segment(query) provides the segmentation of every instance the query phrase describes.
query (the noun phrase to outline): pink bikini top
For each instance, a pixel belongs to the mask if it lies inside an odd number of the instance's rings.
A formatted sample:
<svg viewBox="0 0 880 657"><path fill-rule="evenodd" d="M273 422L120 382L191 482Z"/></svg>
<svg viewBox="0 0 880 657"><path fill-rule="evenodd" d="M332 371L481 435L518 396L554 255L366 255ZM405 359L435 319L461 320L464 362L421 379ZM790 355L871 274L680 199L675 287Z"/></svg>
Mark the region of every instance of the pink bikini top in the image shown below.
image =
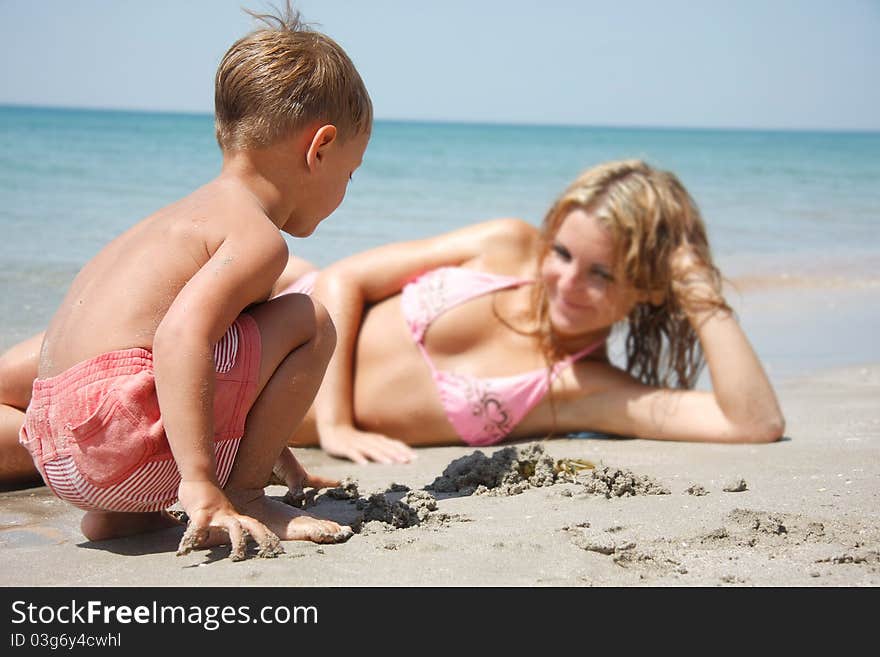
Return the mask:
<svg viewBox="0 0 880 657"><path fill-rule="evenodd" d="M445 412L451 424L465 443L477 446L491 445L504 439L516 426L546 395L552 382L565 368L603 344L602 340L554 364L549 373L543 368L512 376L489 378L480 378L437 369L424 345L426 329L442 313L469 300L498 290L530 284L532 280L481 272L459 267L442 267L423 274L405 286L402 291L402 312L413 337L431 370Z"/></svg>

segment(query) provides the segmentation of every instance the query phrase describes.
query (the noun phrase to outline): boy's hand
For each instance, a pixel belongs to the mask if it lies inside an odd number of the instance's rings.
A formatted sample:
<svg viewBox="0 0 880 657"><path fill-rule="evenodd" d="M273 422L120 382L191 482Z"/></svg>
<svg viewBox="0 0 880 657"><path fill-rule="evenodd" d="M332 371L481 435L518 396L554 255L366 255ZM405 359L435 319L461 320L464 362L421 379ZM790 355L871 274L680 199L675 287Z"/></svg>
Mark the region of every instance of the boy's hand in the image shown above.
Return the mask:
<svg viewBox="0 0 880 657"><path fill-rule="evenodd" d="M215 483L208 481L181 481L178 494L179 501L189 516L189 523L178 548L177 556L185 555L195 548L206 547L223 541L212 535L212 530L220 530L226 533L232 546L230 557L234 561L244 560L248 533L254 538L259 547L259 556L272 557L283 552L278 537L261 523L253 518L238 513L224 493Z"/></svg>
<svg viewBox="0 0 880 657"><path fill-rule="evenodd" d="M320 431L320 445L329 454L339 457L348 458L359 464L365 464L372 460L383 464L402 463L408 463L417 458L416 452L410 447L401 441L380 434L361 431L353 427L337 427L331 430Z"/></svg>

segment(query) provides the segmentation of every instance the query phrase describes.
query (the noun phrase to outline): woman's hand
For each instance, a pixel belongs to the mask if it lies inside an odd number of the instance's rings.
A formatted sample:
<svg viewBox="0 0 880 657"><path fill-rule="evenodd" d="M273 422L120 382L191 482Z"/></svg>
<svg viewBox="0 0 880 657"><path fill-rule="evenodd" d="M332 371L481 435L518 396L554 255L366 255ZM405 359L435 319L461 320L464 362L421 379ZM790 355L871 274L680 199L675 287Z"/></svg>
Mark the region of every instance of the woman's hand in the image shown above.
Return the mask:
<svg viewBox="0 0 880 657"><path fill-rule="evenodd" d="M319 430L321 447L328 453L334 456L348 458L359 464L365 464L371 461L385 464L400 463L408 463L417 458L415 451L403 442L380 434L361 431L353 427L338 427L328 430Z"/></svg>
<svg viewBox="0 0 880 657"><path fill-rule="evenodd" d="M672 282L672 291L680 307L690 316L699 311L710 309L726 308L720 287L720 280L715 270L705 262L698 252L687 241L675 248L670 260L670 270Z"/></svg>
<svg viewBox="0 0 880 657"><path fill-rule="evenodd" d="M181 481L178 491L179 502L189 517L189 523L180 543L177 556L188 554L193 549L222 543L222 535L218 538L216 529L226 533L233 549L230 556L233 561L244 560L248 534L254 538L260 548L261 554L277 554L280 549L280 543L278 537L259 521L246 515L239 514L225 494L213 481Z"/></svg>

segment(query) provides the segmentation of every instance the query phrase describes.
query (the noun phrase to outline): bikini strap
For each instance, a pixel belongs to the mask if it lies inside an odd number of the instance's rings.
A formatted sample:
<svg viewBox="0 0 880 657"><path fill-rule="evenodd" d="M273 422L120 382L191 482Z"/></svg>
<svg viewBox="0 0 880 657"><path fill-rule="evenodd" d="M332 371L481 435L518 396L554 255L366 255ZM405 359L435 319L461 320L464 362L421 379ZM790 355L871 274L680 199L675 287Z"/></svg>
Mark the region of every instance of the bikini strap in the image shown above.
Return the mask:
<svg viewBox="0 0 880 657"><path fill-rule="evenodd" d="M568 357L565 360L569 363L575 362L580 359L587 355L605 343L605 338L603 338Z"/></svg>
<svg viewBox="0 0 880 657"><path fill-rule="evenodd" d="M589 354L604 344L606 340L603 338L581 350L559 361L553 366L551 380L555 380L562 370Z"/></svg>

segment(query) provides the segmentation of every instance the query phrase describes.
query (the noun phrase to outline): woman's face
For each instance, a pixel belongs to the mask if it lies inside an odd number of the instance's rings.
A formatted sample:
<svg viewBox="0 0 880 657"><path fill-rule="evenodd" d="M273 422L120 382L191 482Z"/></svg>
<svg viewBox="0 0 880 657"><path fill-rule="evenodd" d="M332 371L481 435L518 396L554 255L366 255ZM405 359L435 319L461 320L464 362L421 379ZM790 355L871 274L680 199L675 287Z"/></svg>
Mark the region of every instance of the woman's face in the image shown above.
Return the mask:
<svg viewBox="0 0 880 657"><path fill-rule="evenodd" d="M620 279L614 260L614 246L611 234L595 217L581 209L574 209L565 217L551 243L551 249L542 263L541 274L547 292L549 316L554 332L560 337L571 338L604 331L628 315L640 296L628 282Z"/></svg>

